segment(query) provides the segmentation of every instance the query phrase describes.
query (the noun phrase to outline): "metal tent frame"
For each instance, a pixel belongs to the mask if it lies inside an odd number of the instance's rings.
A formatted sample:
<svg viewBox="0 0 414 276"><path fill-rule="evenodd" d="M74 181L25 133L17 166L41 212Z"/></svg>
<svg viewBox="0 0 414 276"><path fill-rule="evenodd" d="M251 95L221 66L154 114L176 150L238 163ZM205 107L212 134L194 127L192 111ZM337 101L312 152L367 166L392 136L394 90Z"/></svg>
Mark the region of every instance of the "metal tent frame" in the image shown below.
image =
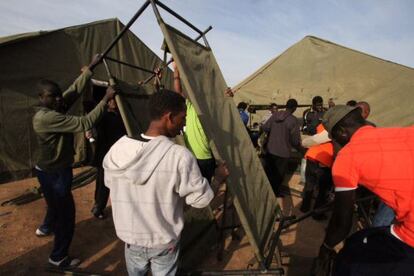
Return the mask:
<svg viewBox="0 0 414 276"><path fill-rule="evenodd" d="M117 43L148 7L150 5L151 5L157 20L159 24L164 22L158 8L162 9L195 31L199 35L192 41L196 42L202 38L205 46L207 49L211 49L205 35L213 28L210 26L204 31L200 30L183 17L158 0L146 0L144 3L116 37L111 42L99 57L99 62L103 61L109 80L110 85L114 85L114 80L109 70L107 63L107 61L115 62L122 65L149 73L152 75L142 82L144 85L156 76L156 72L154 70L145 68L109 57L108 54ZM283 222L288 220L277 210L280 222L279 227L276 231L271 231L268 240L267 248L268 254L265 256L263 261L258 261L259 265L259 269L232 270L214 271L206 271L208 270L189 272L180 272L180 274L187 275L254 275L258 274L277 275L283 275L285 270L281 267L275 268L271 268L273 257L279 241L279 237L282 230ZM224 242L224 231L235 226L226 226L225 217L221 227L219 227L221 242ZM164 69L172 62L171 58L167 63L165 59L167 50L165 48L164 60L164 64L160 69ZM224 216L225 214L226 204L224 204ZM120 102L117 96L116 99L117 103ZM273 230L275 225L271 225ZM227 198L227 191L226 193L226 200Z"/></svg>

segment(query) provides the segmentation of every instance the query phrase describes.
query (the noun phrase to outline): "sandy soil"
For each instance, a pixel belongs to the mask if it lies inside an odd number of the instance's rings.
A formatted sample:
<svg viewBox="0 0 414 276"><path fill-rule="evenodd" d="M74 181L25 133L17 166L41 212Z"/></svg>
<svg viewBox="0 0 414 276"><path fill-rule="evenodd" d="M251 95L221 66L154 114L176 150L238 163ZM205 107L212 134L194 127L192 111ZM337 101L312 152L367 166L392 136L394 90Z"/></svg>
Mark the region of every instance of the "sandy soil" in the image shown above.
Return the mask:
<svg viewBox="0 0 414 276"><path fill-rule="evenodd" d="M45 203L43 198L21 206L8 206L0 207L0 275L54 275L44 271L48 267L47 261L53 242L53 237L37 238L34 233L41 222L45 213ZM116 237L111 215L105 220L97 220L91 215L90 210L93 204L94 182L73 192L76 204L76 228L74 238L71 247L71 255L78 257L83 260L80 268L85 272L112 275L126 275L123 253L123 243ZM317 222L310 218L290 227L282 235L282 247L283 265L287 275L308 275L313 259L316 255L322 240L326 222ZM227 233L226 245L222 262L217 261L217 249L206 252L204 261L196 265L201 268L213 270L232 269L246 269L250 263L255 264L254 256L243 230L239 229L236 234L242 239L232 239L230 233ZM27 189L38 185L36 179L27 180L0 185L0 203L23 193ZM294 191L291 195L279 200L285 215L300 215L298 208L300 201L299 193ZM298 176L294 175L290 180L289 185L295 190L302 190ZM107 210L109 215L111 210Z"/></svg>

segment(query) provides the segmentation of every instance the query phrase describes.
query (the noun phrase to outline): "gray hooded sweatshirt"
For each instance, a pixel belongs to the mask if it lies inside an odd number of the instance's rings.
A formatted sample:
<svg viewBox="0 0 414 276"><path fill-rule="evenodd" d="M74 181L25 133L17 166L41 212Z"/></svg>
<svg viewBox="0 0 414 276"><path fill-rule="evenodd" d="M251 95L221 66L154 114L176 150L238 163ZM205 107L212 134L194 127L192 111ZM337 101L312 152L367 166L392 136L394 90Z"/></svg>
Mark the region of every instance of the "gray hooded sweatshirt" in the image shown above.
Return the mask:
<svg viewBox="0 0 414 276"><path fill-rule="evenodd" d="M277 111L268 119L262 128L265 131L269 133L267 148L268 152L273 155L285 158L289 158L291 155L292 146L300 151L301 142L300 129L299 124L297 118L288 111Z"/></svg>
<svg viewBox="0 0 414 276"><path fill-rule="evenodd" d="M161 247L178 241L184 224L183 207L184 202L196 208L202 208L207 206L214 196L208 182L201 174L195 158L185 147L175 144L165 136L149 137L149 142L136 140L123 135L111 148L104 158L103 165L105 172L105 185L109 188L114 222L117 236L126 243L151 248Z"/></svg>

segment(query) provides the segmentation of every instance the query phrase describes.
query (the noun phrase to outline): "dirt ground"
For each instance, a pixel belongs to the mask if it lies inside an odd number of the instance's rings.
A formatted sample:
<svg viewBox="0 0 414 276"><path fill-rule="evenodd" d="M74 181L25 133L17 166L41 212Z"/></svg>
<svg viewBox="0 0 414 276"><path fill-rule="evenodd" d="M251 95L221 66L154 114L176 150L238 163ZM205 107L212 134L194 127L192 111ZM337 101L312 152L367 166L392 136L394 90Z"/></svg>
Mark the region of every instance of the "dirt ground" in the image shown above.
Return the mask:
<svg viewBox="0 0 414 276"><path fill-rule="evenodd" d="M34 233L41 222L45 213L46 208L44 199L40 199L24 205L0 207L0 275L54 275L44 270L48 267L47 261L53 242L53 237L38 238ZM91 214L90 210L93 204L94 182L73 191L76 204L76 226L74 238L70 249L71 255L78 257L83 261L80 267L85 274L126 275L123 251L123 244L116 236L111 216L104 220L95 219ZM318 222L310 218L288 228L281 236L282 246L283 265L286 275L308 275L314 258L322 241L327 221ZM233 239L228 235L222 262L217 261L217 250L206 252L204 261L196 266L211 270L236 269L246 269L249 263L254 263L254 256L247 239L242 230L236 231L242 240ZM298 209L301 200L299 191L303 188L299 183L299 175L293 175L289 182L292 191L291 195L280 199L280 204L285 215L301 215ZM37 186L36 178L0 185L0 202L10 199L21 194L27 189ZM107 214L112 213L108 207Z"/></svg>

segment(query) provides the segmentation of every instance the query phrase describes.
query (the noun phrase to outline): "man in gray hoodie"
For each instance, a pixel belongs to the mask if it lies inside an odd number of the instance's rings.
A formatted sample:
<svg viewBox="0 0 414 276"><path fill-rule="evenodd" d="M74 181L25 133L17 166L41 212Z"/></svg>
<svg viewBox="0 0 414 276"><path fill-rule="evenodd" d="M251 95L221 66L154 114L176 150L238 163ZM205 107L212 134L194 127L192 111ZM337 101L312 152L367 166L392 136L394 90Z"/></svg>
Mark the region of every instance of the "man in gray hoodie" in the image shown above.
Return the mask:
<svg viewBox="0 0 414 276"><path fill-rule="evenodd" d="M300 127L299 126L298 120L293 114L296 110L298 104L295 99L289 99L286 104L286 110L275 112L266 122L262 127L263 131L268 132L267 152L268 152L266 165L270 167L266 170L270 172L269 177L273 190L277 196L282 196L280 188L287 170L288 165L288 161L291 155L292 147L302 153L304 149L301 145Z"/></svg>
<svg viewBox="0 0 414 276"><path fill-rule="evenodd" d="M110 190L114 223L117 235L125 244L125 254L127 268L129 275L146 275L150 266L152 275L176 275L180 236L184 223L183 208L185 203L196 208L205 208L213 198L214 194L207 180L201 174L195 158L187 148L176 144L171 139L180 133L185 124L186 110L185 99L177 93L167 90L162 90L151 96L149 103L149 111L151 120L148 130L135 139L125 136L119 139L111 148L104 158L103 165L105 172L105 184ZM225 163L219 165L216 169L212 186L218 188L219 184L223 183L229 174Z"/></svg>

